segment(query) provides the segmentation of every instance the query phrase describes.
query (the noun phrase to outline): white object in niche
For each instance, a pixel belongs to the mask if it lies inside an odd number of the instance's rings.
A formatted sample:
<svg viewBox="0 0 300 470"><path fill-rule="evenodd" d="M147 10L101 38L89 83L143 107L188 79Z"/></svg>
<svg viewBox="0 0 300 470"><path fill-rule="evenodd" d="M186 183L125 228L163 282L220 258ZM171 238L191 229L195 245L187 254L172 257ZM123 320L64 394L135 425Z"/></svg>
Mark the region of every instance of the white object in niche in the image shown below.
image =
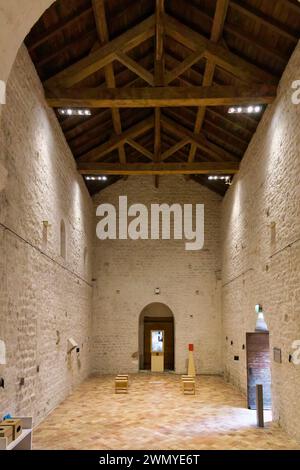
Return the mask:
<svg viewBox="0 0 300 470"><path fill-rule="evenodd" d="M72 338L69 338L68 341L68 351L69 353L74 349L78 347L78 345L76 341Z"/></svg>
<svg viewBox="0 0 300 470"><path fill-rule="evenodd" d="M6 363L6 348L5 344L3 340L0 340L0 364L5 365Z"/></svg>

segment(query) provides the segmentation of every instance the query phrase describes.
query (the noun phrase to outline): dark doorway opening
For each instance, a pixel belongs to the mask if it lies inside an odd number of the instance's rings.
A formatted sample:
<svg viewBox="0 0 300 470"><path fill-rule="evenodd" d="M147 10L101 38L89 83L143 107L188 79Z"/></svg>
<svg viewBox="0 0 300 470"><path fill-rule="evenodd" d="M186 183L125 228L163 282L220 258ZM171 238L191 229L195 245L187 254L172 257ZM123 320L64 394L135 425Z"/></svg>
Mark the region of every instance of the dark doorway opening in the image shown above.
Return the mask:
<svg viewBox="0 0 300 470"><path fill-rule="evenodd" d="M271 389L271 364L269 340L269 332L246 333L247 363L247 377L248 399L248 408L256 410L256 384L263 384L264 405L264 409L268 410L272 408Z"/></svg>
<svg viewBox="0 0 300 470"><path fill-rule="evenodd" d="M150 344L151 330L164 330L164 371L175 370L175 335L174 331L175 327L174 317L170 308L165 304L158 302L154 302L147 305L142 311L139 318L139 368L142 370L151 370L151 359Z"/></svg>

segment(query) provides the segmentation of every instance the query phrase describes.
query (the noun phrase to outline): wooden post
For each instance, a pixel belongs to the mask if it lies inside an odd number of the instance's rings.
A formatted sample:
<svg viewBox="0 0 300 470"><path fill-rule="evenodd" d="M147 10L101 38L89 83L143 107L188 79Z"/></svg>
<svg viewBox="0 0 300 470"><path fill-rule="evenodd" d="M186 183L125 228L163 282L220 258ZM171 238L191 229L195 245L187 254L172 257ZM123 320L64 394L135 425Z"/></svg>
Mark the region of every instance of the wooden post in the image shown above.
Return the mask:
<svg viewBox="0 0 300 470"><path fill-rule="evenodd" d="M256 399L257 419L257 426L260 427L264 427L264 406L263 395L263 385L259 384L257 384L256 387Z"/></svg>
<svg viewBox="0 0 300 470"><path fill-rule="evenodd" d="M188 375L191 376L195 377L196 373L195 369L194 356L193 351L194 353L194 346L193 344L189 344L189 349L188 366Z"/></svg>

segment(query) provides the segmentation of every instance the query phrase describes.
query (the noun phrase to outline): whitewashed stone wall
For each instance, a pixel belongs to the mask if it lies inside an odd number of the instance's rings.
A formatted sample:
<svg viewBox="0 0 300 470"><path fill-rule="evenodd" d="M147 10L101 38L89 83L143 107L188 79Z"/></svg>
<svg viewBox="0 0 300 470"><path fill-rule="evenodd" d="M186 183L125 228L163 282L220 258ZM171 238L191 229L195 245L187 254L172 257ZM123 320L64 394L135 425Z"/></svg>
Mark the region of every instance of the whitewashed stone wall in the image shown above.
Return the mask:
<svg viewBox="0 0 300 470"><path fill-rule="evenodd" d="M0 390L0 415L7 412L34 416L35 422L39 421L65 397L90 371L91 301L92 297L91 272L93 225L93 210L92 203L81 177L77 173L73 157L65 141L53 111L46 106L42 87L26 49L22 46L15 63L7 86L7 105L3 107L0 135L0 164L8 170L8 176L4 177L0 195L0 339L5 340L7 352L7 365L0 365L0 375L5 381L5 388ZM66 260L60 256L60 229L61 219L66 224L67 252ZM67 355L67 339L73 337L81 348L80 354ZM84 249L88 248L87 264L84 264ZM45 229L44 221L50 225Z"/></svg>
<svg viewBox="0 0 300 470"><path fill-rule="evenodd" d="M294 80L300 79L300 47L298 46L282 78L276 102L268 108L244 157L239 175L235 176L234 183L223 202L223 227L222 231L223 251L223 287L222 291L223 321L222 338L225 376L246 393L246 354L242 347L246 340L246 332L253 332L255 328L256 316L254 309L255 304L262 303L266 320L270 330L271 352L275 346L282 349L283 364L272 363L272 385L274 418L279 421L288 432L300 439L300 367L289 362L289 354L293 352L291 345L293 341L300 338L300 152L300 105L296 106L291 103L292 90L291 85ZM235 354L241 355L239 363L232 360Z"/></svg>
<svg viewBox="0 0 300 470"><path fill-rule="evenodd" d="M175 319L175 367L177 374L186 371L187 348L189 343L195 343L195 356L197 372L202 373L216 374L221 372L220 343L220 241L219 233L221 198L207 189L192 181L186 182L183 177L168 177L160 177L159 190L155 189L152 177L129 177L126 181L121 180L95 197L95 212L98 204L105 202L112 203L117 206L119 195L128 195L128 205L135 203L145 204L150 211L150 203L180 203L205 204L205 245L202 251L185 251L184 242L180 240L96 240L94 256L93 346L93 371L98 373L133 372L138 370L138 334L139 316L144 307L153 302L165 303L172 311ZM154 294L156 287L160 287L161 295Z"/></svg>
<svg viewBox="0 0 300 470"><path fill-rule="evenodd" d="M6 82L8 78L18 50L30 30L39 19L46 9L51 6L54 0L28 0L24 1L16 0L0 0L0 78ZM1 104L0 106L0 116L1 114Z"/></svg>

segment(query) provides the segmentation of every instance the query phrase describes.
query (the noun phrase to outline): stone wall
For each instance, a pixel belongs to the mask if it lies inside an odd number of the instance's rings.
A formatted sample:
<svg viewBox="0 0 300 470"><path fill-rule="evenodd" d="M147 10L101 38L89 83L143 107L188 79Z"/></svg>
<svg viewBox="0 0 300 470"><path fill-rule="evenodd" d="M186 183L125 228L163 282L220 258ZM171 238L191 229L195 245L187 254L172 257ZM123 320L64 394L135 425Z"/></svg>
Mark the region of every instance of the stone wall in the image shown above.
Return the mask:
<svg viewBox="0 0 300 470"><path fill-rule="evenodd" d="M175 321L175 368L177 373L186 372L187 343L194 343L197 373L217 374L221 372L220 345L220 248L219 231L221 198L215 194L191 180L186 182L183 177L168 177L160 177L159 190L155 189L152 177L129 177L126 181L121 180L103 191L95 197L95 211L99 203L113 203L117 208L119 195L127 195L129 204L136 203L145 204L149 211L151 203L180 203L205 204L205 242L204 249L200 251L185 251L184 240L97 240L94 252L93 346L93 371L100 373L133 372L138 370L139 317L144 307L153 302L165 303L172 311ZM160 295L155 295L155 287L160 287Z"/></svg>
<svg viewBox="0 0 300 470"><path fill-rule="evenodd" d="M300 48L298 45L281 81L276 102L267 109L243 160L240 171L224 200L222 230L223 254L222 308L223 326L222 337L225 377L245 392L247 387L246 366L246 352L241 348L246 339L246 332L254 332L256 319L255 304L262 303L270 333L271 353L274 347L282 349L282 364L272 362L272 386L274 418L279 421L288 432L300 439L300 367L289 362L289 354L293 352L292 345L294 340L300 339L300 154L300 134L299 130L300 114L300 107L292 104L292 81L299 79L300 59ZM240 361L236 362L233 358L235 354L240 356Z"/></svg>
<svg viewBox="0 0 300 470"><path fill-rule="evenodd" d="M7 95L7 105L3 107L0 135L0 164L8 170L8 176L3 178L0 195L0 339L5 341L7 353L7 365L0 365L0 375L5 381L5 388L0 390L0 416L7 412L20 415L33 415L36 423L54 408L90 371L90 340L92 287L91 282L91 250L93 233L92 202L81 177L77 173L75 163L53 111L46 106L41 84L24 45L18 55L8 82ZM78 356L75 351L67 355L67 339L72 336L82 348ZM61 255L61 224L63 220L66 231L66 260Z"/></svg>
<svg viewBox="0 0 300 470"><path fill-rule="evenodd" d="M0 74L0 78L6 82L8 78L18 50L24 39L30 30L47 8L52 4L54 0L32 0L28 1L12 0L0 0ZM1 104L0 106L0 115L1 113Z"/></svg>

